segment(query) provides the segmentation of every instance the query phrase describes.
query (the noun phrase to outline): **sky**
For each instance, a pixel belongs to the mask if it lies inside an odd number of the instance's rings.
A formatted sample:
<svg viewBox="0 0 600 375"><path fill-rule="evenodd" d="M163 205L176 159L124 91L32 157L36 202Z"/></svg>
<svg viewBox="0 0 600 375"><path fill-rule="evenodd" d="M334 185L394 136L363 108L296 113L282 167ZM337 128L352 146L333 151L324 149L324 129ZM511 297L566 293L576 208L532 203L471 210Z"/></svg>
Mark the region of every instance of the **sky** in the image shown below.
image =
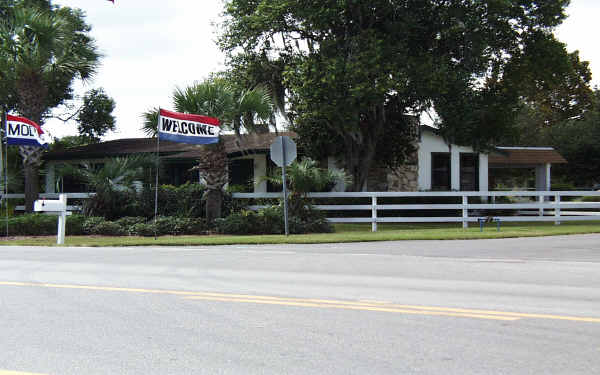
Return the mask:
<svg viewBox="0 0 600 375"><path fill-rule="evenodd" d="M76 93L80 95L91 89L102 87L116 102L115 116L117 121L117 130L106 135L104 139L143 137L141 114L150 108L160 106L167 109L172 109L171 95L176 87L183 87L206 78L210 73L224 70L224 57L215 44L216 36L215 24L219 22L222 9L222 0L115 0L115 4L105 0L54 0L56 4L84 9L87 21L92 27L92 34L103 57L102 64L93 80L75 85ZM567 10L569 17L555 32L559 40L566 42L568 51L579 50L581 59L589 61L593 76L593 85L600 85L600 49L594 32L600 10L600 0L573 0ZM77 124L72 121L67 123L57 120L48 120L43 128L55 137L77 134Z"/></svg>

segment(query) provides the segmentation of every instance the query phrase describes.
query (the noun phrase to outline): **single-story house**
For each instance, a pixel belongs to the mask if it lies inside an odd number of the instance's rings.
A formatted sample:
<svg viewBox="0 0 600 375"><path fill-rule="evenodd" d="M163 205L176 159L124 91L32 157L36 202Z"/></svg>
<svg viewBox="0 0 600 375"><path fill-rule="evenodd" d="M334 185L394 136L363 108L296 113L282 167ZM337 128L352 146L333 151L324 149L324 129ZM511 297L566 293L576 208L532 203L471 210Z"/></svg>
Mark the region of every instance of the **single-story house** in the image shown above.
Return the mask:
<svg viewBox="0 0 600 375"><path fill-rule="evenodd" d="M545 191L550 189L551 164L566 163L565 159L552 148L538 147L497 147L496 151L488 154L474 152L472 148L449 144L431 127L421 126L416 144L417 151L406 164L394 170L379 168L373 168L365 189L371 191L489 191L490 170L497 168L525 168L536 169L536 190ZM275 168L269 157L270 145L278 135L297 136L293 133L277 133L246 134L239 137L232 135L223 135L226 150L229 160L229 174L230 184L247 185L249 191L260 192L271 191L271 187L260 178ZM138 153L156 153L156 139L146 138L132 138L115 140L47 153L44 157L46 161L46 192L56 192L57 180L55 169L58 164L87 161L100 163L107 158ZM169 142L160 142L160 156L166 168L168 182L177 185L190 181L196 181L199 177L197 171L191 171L197 158L203 151L203 146ZM332 156L321 164L330 168L340 168L339 162ZM64 191L76 191L78 186L65 186ZM339 183L335 190L341 191L345 188Z"/></svg>

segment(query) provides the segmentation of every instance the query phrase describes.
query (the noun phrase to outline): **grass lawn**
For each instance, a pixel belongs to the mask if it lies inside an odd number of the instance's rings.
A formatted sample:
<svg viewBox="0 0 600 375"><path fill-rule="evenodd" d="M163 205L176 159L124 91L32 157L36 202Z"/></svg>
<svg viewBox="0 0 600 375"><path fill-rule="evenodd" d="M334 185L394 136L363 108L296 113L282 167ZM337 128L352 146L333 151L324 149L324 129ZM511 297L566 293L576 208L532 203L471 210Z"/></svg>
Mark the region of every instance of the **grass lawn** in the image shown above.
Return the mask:
<svg viewBox="0 0 600 375"><path fill-rule="evenodd" d="M150 237L72 236L66 235L65 246L190 246L213 245L246 244L316 243L352 242L375 241L404 240L439 240L482 239L564 235L573 234L600 233L600 221L588 222L563 222L560 226L549 223L503 223L500 232L496 232L496 225L492 223L486 225L482 233L477 224L471 224L468 229L463 229L460 224L396 224L388 223L378 224L378 232L372 233L370 224L335 224L335 233L317 234L291 235L287 237L282 235L252 235L242 236L220 235L192 236L162 236L157 239ZM42 236L40 237L29 237L11 238L0 240L0 245L56 246L56 236Z"/></svg>

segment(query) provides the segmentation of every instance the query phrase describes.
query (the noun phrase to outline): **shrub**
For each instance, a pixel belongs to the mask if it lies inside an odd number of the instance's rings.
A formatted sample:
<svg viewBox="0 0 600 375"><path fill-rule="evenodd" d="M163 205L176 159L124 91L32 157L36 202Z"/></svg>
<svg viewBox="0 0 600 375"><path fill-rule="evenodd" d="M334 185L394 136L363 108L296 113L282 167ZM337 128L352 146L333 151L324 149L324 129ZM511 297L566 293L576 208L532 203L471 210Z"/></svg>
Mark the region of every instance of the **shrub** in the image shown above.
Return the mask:
<svg viewBox="0 0 600 375"><path fill-rule="evenodd" d="M217 232L228 234L245 234L260 233L260 225L258 220L258 216L255 212L248 210L241 210L241 211L233 213L225 218L220 218L215 220L215 225Z"/></svg>
<svg viewBox="0 0 600 375"><path fill-rule="evenodd" d="M132 235L142 236L149 237L153 236L156 234L157 236L156 226L152 223L138 223L133 225L130 229L129 234Z"/></svg>
<svg viewBox="0 0 600 375"><path fill-rule="evenodd" d="M147 236L162 235L173 235L196 234L203 234L206 230L206 222L202 219L171 217L158 217L156 221L152 220L145 222L138 222L129 226L127 232L131 235Z"/></svg>
<svg viewBox="0 0 600 375"><path fill-rule="evenodd" d="M92 216L86 218L83 223L83 232L86 234L90 234L95 230L94 228L106 220L102 217L96 217Z"/></svg>
<svg viewBox="0 0 600 375"><path fill-rule="evenodd" d="M554 191L570 191L577 190L574 184L570 182L569 182L555 181L557 182L552 182L551 186L551 190Z"/></svg>
<svg viewBox="0 0 600 375"><path fill-rule="evenodd" d="M128 216L120 218L116 221L122 228L126 230L130 227L136 224L146 222L146 218L138 216L133 217L129 216Z"/></svg>
<svg viewBox="0 0 600 375"><path fill-rule="evenodd" d="M66 227L66 235L82 235L85 233L83 227L86 217L82 215L76 214L72 214L74 215L67 216Z"/></svg>
<svg viewBox="0 0 600 375"><path fill-rule="evenodd" d="M136 216L139 211L139 200L136 192L132 191L106 191L98 190L95 195L85 201L83 207L83 211L86 216L100 216L105 218L108 220L112 220L127 216Z"/></svg>
<svg viewBox="0 0 600 375"><path fill-rule="evenodd" d="M97 235L120 236L126 233L122 226L117 222L107 221L100 217L92 217L87 219L84 223L84 230L86 234Z"/></svg>
<svg viewBox="0 0 600 375"><path fill-rule="evenodd" d="M202 217L204 214L204 202L202 198L206 190L205 186L197 183L188 183L180 186L166 185L160 185L158 192L158 215L163 216L194 217ZM155 189L148 186L141 192L138 214L145 217L150 218L154 216L155 208L154 204L155 200Z"/></svg>
<svg viewBox="0 0 600 375"><path fill-rule="evenodd" d="M192 234L198 234L205 230L206 226L203 220L186 218L174 217L158 217L156 221L156 226L158 234L161 235L169 234L169 235Z"/></svg>
<svg viewBox="0 0 600 375"><path fill-rule="evenodd" d="M600 196L585 196L581 198L582 203L583 202L600 202Z"/></svg>
<svg viewBox="0 0 600 375"><path fill-rule="evenodd" d="M216 229L219 233L230 234L281 234L285 232L285 227L283 215L283 208L280 206L271 206L255 212L244 210L234 213L227 217L216 220ZM299 214L290 216L288 221L289 227L289 232L294 234L332 232L333 228L325 218L321 212L308 208L304 208Z"/></svg>
<svg viewBox="0 0 600 375"><path fill-rule="evenodd" d="M18 235L48 235L57 234L57 217L55 216L40 214L25 214L12 217L8 219L8 232L9 236ZM6 223L5 218L2 222L4 227ZM5 230L2 230L4 236L6 235Z"/></svg>
<svg viewBox="0 0 600 375"><path fill-rule="evenodd" d="M58 220L57 216L41 214L24 214L11 217L8 220L8 232L9 236L22 235L57 235L57 224ZM67 216L66 227L66 235L76 235L84 233L83 228L84 217L80 215ZM0 219L0 236L6 236L6 218Z"/></svg>

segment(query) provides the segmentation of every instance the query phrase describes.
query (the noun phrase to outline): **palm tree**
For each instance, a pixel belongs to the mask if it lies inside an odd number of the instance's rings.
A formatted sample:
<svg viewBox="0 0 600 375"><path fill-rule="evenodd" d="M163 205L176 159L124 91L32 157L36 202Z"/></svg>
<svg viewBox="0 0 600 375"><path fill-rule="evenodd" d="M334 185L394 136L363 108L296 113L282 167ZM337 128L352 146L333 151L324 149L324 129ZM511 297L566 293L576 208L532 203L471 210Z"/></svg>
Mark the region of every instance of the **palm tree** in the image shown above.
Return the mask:
<svg viewBox="0 0 600 375"><path fill-rule="evenodd" d="M80 179L96 192L95 196L86 201L84 207L84 212L86 215L93 216L101 215L111 219L119 217L119 212L124 210L126 203L124 203L120 193L135 192L136 187L135 183L144 178L144 168L152 167L155 163L155 156L150 154L136 154L123 157L117 157L106 160L99 168L96 164L86 163L79 165L66 165L58 170L59 176L74 176Z"/></svg>
<svg viewBox="0 0 600 375"><path fill-rule="evenodd" d="M157 136L157 126L159 115L159 108L154 107L143 112L141 116L143 121L141 130L148 136L153 138Z"/></svg>
<svg viewBox="0 0 600 375"><path fill-rule="evenodd" d="M307 194L311 192L329 192L340 180L347 184L349 181L349 177L344 171L319 168L317 162L309 158L305 158L300 161L295 161L286 168L286 184L290 192L289 198L290 210L293 214L299 213L304 207L310 203L307 198ZM270 182L281 186L283 182L281 168L277 168L271 176L265 176L264 179Z"/></svg>
<svg viewBox="0 0 600 375"><path fill-rule="evenodd" d="M273 112L273 106L270 94L266 89L259 87L241 92L235 92L223 79L211 79L194 84L183 89L177 88L174 93L173 98L176 110L180 112L200 114L218 118L223 129L234 130L238 136L243 131L253 132L259 130L261 123L267 123ZM209 221L221 216L222 190L227 181L227 156L222 139L216 144L204 146L206 151L198 161L197 167L207 184L206 205L206 216Z"/></svg>
<svg viewBox="0 0 600 375"><path fill-rule="evenodd" d="M0 21L0 59L4 61L0 66L11 66L10 70L3 72L3 79L9 79L14 82L15 98L15 108L19 113L41 125L44 117L50 109L72 97L71 83L75 78L88 79L92 77L98 67L100 55L98 54L93 39L87 35L91 28L86 25L81 11L63 7L53 7L49 9L36 8L25 2L18 2L12 9L12 15ZM32 211L33 203L39 194L38 169L41 164L42 149L28 146L20 146L19 150L22 157L25 174L26 211Z"/></svg>

